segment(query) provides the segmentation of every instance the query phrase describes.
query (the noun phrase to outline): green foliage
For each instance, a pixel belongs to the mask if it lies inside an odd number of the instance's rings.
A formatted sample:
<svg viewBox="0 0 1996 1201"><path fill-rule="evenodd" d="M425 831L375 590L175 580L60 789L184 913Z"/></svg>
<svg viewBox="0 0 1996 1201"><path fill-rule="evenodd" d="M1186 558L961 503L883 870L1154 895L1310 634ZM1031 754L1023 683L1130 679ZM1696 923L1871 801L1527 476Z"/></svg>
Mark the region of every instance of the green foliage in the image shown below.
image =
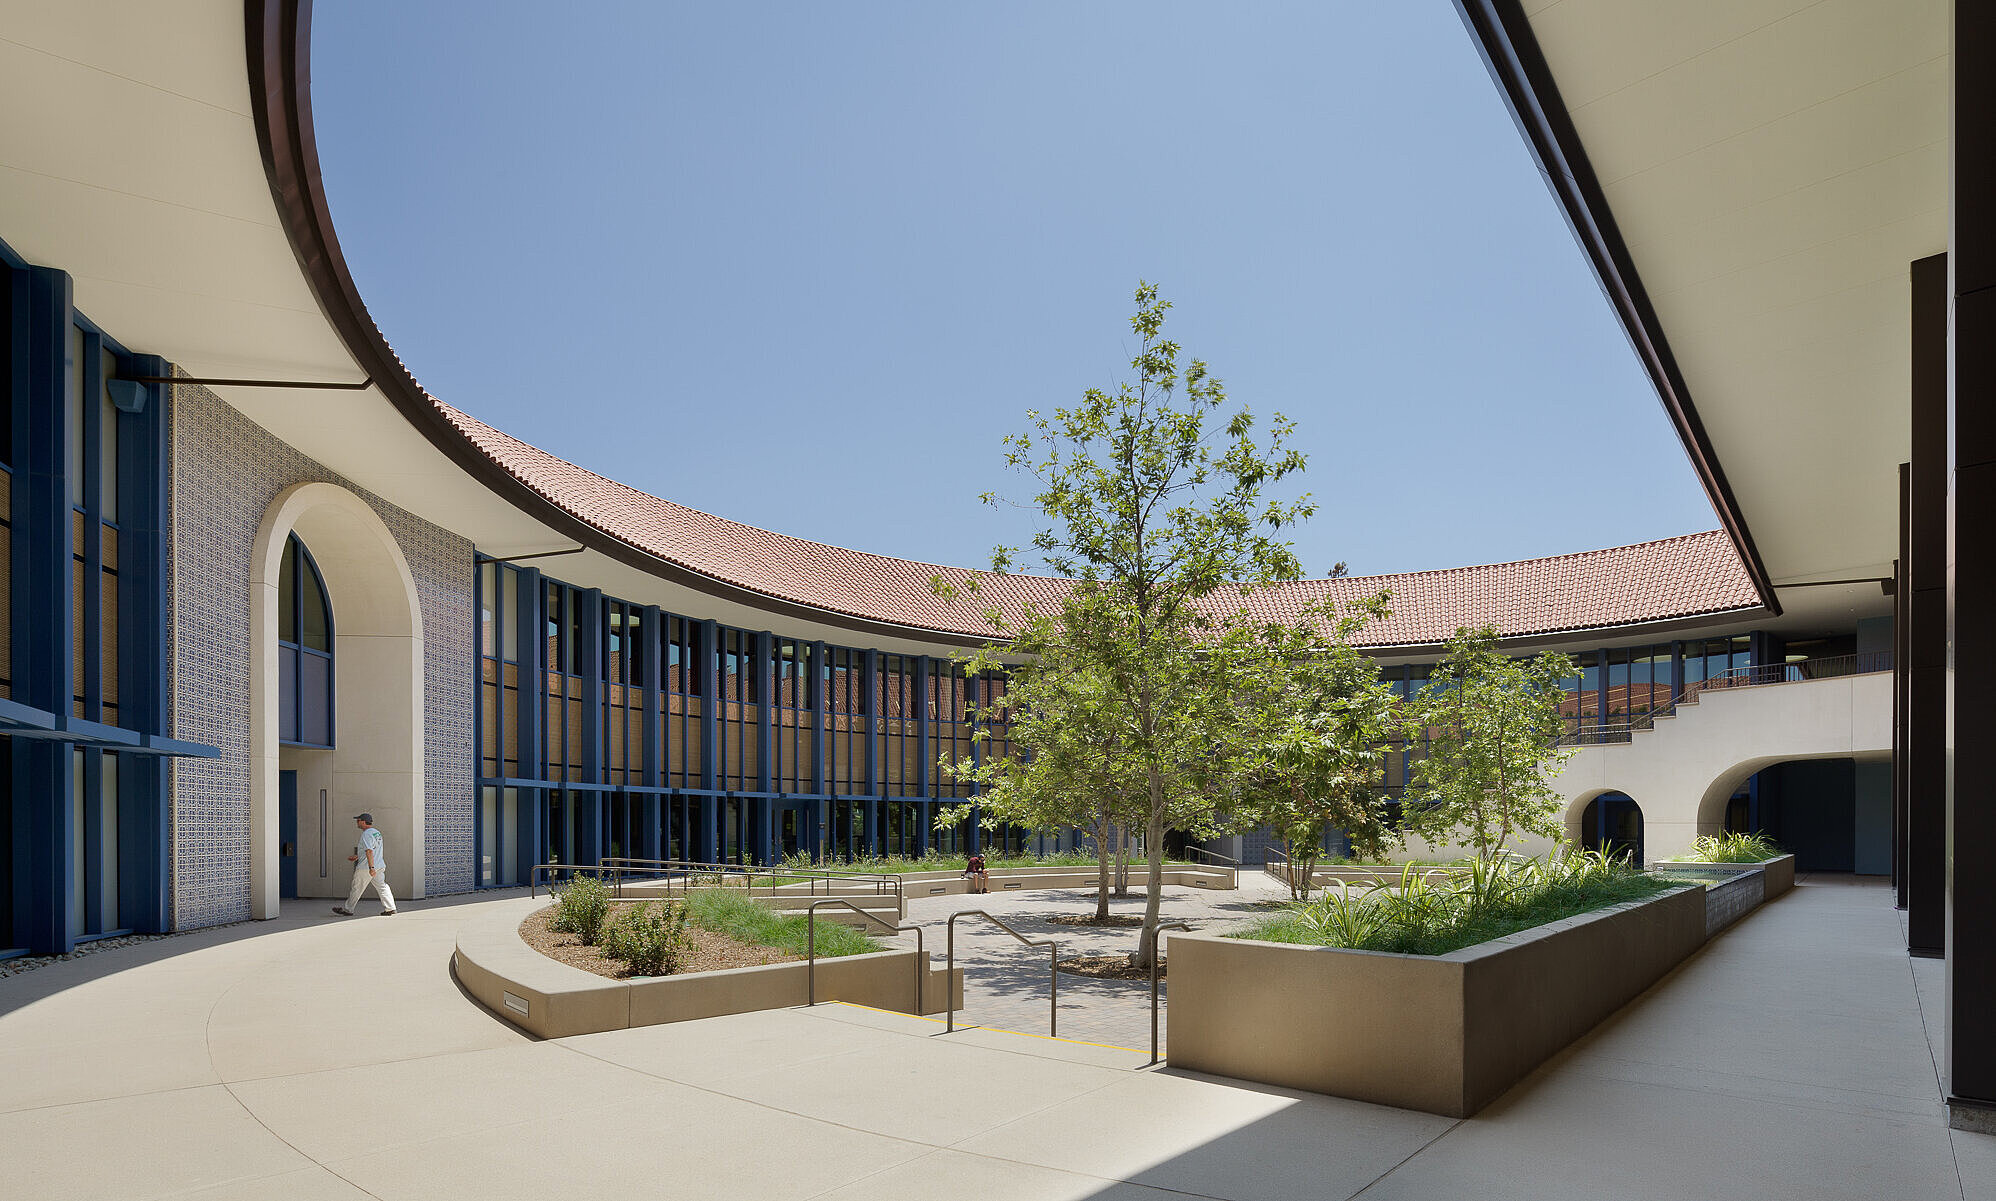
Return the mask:
<svg viewBox="0 0 1996 1201"><path fill-rule="evenodd" d="M1606 906L1653 896L1677 884L1642 874L1618 856L1568 850L1533 859L1504 856L1472 859L1444 874L1407 865L1399 880L1359 892L1346 888L1329 890L1318 900L1287 905L1282 912L1232 935L1239 938L1415 954L1441 954Z"/></svg>
<svg viewBox="0 0 1996 1201"><path fill-rule="evenodd" d="M1411 706L1411 715L1428 737L1427 753L1415 763L1413 780L1403 812L1403 830L1437 844L1472 844L1483 858L1499 853L1513 836L1560 837L1560 795L1549 782L1574 750L1556 744L1563 727L1560 705L1565 695L1561 681L1578 670L1568 657L1549 653L1524 662L1502 655L1493 627L1476 629L1460 629Z"/></svg>
<svg viewBox="0 0 1996 1201"><path fill-rule="evenodd" d="M1776 843L1760 833L1728 833L1716 836L1702 836L1696 839L1692 852L1673 860L1681 862L1733 863L1759 863L1785 854Z"/></svg>
<svg viewBox="0 0 1996 1201"><path fill-rule="evenodd" d="M1029 474L1039 487L1033 502L1047 521L1032 544L1049 569L1075 581L1054 610L985 615L1006 646L988 646L968 662L974 670L1009 670L1009 685L995 712L978 714L980 721L1010 721L1015 754L978 765L946 765L956 777L980 783L980 805L996 819L1038 826L1069 824L1103 834L1105 822L1142 835L1151 866L1143 935L1133 962L1148 965L1154 945L1161 890L1158 868L1166 830L1208 831L1236 743L1237 651L1256 637L1245 599L1255 589L1295 579L1302 570L1280 530L1315 511L1307 497L1285 502L1265 492L1305 466L1304 455L1285 445L1294 427L1278 413L1258 443L1255 418L1245 407L1227 413L1224 387L1198 359L1180 369L1180 347L1162 334L1167 305L1149 283L1136 291L1134 379L1111 391L1090 388L1074 407L1027 414L1029 430L1006 439L1006 466ZM1001 546L993 555L993 571L1010 571L1015 551ZM933 580L941 595L958 596L959 584ZM964 593L979 590L975 578L959 582Z"/></svg>
<svg viewBox="0 0 1996 1201"><path fill-rule="evenodd" d="M1384 790L1384 756L1391 743L1404 736L1406 721L1398 700L1374 661L1352 645L1352 638L1369 623L1390 616L1387 594L1381 593L1338 610L1330 605L1306 610L1293 626L1267 625L1243 668L1238 702L1243 735L1229 808L1236 825L1272 828L1283 837L1292 868L1288 875L1293 896L1308 899L1327 833L1341 830L1360 857L1379 857L1396 837L1388 825Z"/></svg>
<svg viewBox="0 0 1996 1201"><path fill-rule="evenodd" d="M774 948L799 957L807 954L807 919L801 915L781 914L737 891L716 889L692 891L686 898L693 924L745 943ZM816 924L818 957L839 957L884 950L879 943L857 930L822 917Z"/></svg>
<svg viewBox="0 0 1996 1201"><path fill-rule="evenodd" d="M603 951L610 956L625 961L633 975L646 976L668 975L676 971L690 947L686 934L688 907L682 900L664 900L646 902L627 907L619 919L604 930L602 941Z"/></svg>
<svg viewBox="0 0 1996 1201"><path fill-rule="evenodd" d="M555 896L556 913L550 923L552 929L576 934L585 945L596 945L600 940L610 907L610 893L608 888L594 876L576 875Z"/></svg>

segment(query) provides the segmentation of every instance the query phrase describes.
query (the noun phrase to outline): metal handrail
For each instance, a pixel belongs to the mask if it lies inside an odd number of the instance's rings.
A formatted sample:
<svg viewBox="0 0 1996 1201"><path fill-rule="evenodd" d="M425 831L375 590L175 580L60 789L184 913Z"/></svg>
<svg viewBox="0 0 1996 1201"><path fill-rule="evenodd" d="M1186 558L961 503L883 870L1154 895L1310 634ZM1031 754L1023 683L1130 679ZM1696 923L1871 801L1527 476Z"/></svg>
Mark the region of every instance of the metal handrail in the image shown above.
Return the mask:
<svg viewBox="0 0 1996 1201"><path fill-rule="evenodd" d="M1158 970L1162 957L1164 931L1174 929L1192 933L1193 927L1184 922L1159 923L1154 933L1149 974L1150 1002L1150 1065L1154 1065L1159 1061L1158 1004Z"/></svg>
<svg viewBox="0 0 1996 1201"><path fill-rule="evenodd" d="M1238 887L1239 879L1240 861L1229 856L1188 844L1184 849L1191 854L1202 856L1216 863L1222 868L1228 871L1231 886Z"/></svg>
<svg viewBox="0 0 1996 1201"><path fill-rule="evenodd" d="M946 964L947 978L954 983L954 923L959 918L969 916L981 917L991 922L1023 944L1031 947L1046 946L1050 953L1050 1037L1057 1037L1057 1001L1058 953L1056 941L1050 939L1038 941L1029 939L995 916L981 910L965 910L952 914L947 922L948 950ZM955 1008L953 1001L947 1008L946 1033L952 1033Z"/></svg>
<svg viewBox="0 0 1996 1201"><path fill-rule="evenodd" d="M896 933L912 931L916 934L916 1016L924 1015L924 976L928 967L923 948L923 929L917 924L893 925L842 898L826 898L811 903L807 908L807 1007L815 1005L815 915L818 908L830 904L842 905L866 919ZM952 970L946 987L953 988L954 978Z"/></svg>
<svg viewBox="0 0 1996 1201"><path fill-rule="evenodd" d="M767 886L772 892L782 885L773 882L780 878L803 880L810 884L808 895L817 895L821 881L828 892L835 881L859 886L872 885L874 895L895 895L900 910L905 913L904 881L900 876L889 873L839 873L786 867L702 862L687 860L605 857L598 862L613 873L613 884L620 896L624 871L663 875L669 881L677 878L704 875L741 877L750 893L754 891L757 876L769 877L773 881Z"/></svg>
<svg viewBox="0 0 1996 1201"><path fill-rule="evenodd" d="M1289 875L1293 870L1293 863L1285 848L1269 846L1265 848L1263 867L1264 874L1287 886L1293 886ZM1279 863L1270 856L1280 856Z"/></svg>
<svg viewBox="0 0 1996 1201"><path fill-rule="evenodd" d="M533 865L530 869L529 878L530 898L537 896L537 888L543 872L567 871L574 872L590 872L600 880L604 870L599 864L575 864L551 862ZM552 878L548 882L552 893Z"/></svg>

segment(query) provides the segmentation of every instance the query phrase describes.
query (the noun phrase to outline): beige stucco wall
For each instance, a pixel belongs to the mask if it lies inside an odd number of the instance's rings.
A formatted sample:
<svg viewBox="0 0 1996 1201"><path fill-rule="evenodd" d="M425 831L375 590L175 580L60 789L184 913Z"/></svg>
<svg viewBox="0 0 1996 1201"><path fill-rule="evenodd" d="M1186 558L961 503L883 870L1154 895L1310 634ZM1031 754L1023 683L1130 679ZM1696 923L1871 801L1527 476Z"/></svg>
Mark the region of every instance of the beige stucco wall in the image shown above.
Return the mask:
<svg viewBox="0 0 1996 1201"><path fill-rule="evenodd" d="M1656 860L1686 853L1698 835L1721 833L1725 802L1752 773L1782 761L1821 758L1889 759L1892 747L1891 673L1886 672L1710 692L1622 744L1581 747L1552 781L1562 798L1567 841L1581 842L1580 820L1589 801L1605 792L1623 792L1635 800L1643 815L1646 858ZM1453 859L1473 853L1470 848L1432 844L1416 839L1391 859ZM1531 837L1510 847L1529 856L1552 850L1555 840Z"/></svg>

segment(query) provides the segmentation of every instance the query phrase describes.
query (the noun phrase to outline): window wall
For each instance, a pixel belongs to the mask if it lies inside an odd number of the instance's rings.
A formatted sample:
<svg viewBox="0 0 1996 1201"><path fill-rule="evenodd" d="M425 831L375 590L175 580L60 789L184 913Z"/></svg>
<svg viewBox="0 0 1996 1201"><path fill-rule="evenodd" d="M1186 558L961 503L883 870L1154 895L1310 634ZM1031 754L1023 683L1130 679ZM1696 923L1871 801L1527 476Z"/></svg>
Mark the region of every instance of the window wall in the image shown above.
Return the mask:
<svg viewBox="0 0 1996 1201"><path fill-rule="evenodd" d="M169 928L165 756L217 753L168 738L165 723L163 471L169 390L145 379L168 370L159 359L133 354L73 307L71 279L60 270L29 264L0 242L0 439L0 702L0 870L8 894L0 909L0 959L19 953L64 953L88 939Z"/></svg>
<svg viewBox="0 0 1996 1201"><path fill-rule="evenodd" d="M481 653L475 743L481 801L475 808L478 881L486 887L520 883L535 862L593 862L597 855L763 863L791 853L845 857L965 849L985 836L968 820L932 836L937 805L974 802L975 786L934 768L934 759L959 761L1008 751L1002 721L991 744L976 742L977 710L1003 696L1003 679L970 676L946 659L877 653L697 620L569 585L526 565L481 558L475 570ZM520 672L522 648L531 648L539 667Z"/></svg>
<svg viewBox="0 0 1996 1201"><path fill-rule="evenodd" d="M599 855L765 863L791 852L844 857L964 852L974 845L1004 849L1034 845L1032 830L982 830L973 809L944 830L933 827L942 806L976 804L977 787L941 766L1013 754L1003 674L970 675L948 659L829 645L672 614L549 579L530 566L482 559L478 567L482 662L479 698L479 880L486 885L514 882L533 862L590 862ZM1688 684L1748 664L1756 642L1740 637L1578 651L1561 709L1573 729L1623 722L1662 708ZM1390 801L1400 802L1427 743L1419 734L1388 749L1382 785ZM1410 698L1428 680L1428 664L1399 664L1381 669L1396 692ZM540 668L518 673L523 647L533 647Z"/></svg>

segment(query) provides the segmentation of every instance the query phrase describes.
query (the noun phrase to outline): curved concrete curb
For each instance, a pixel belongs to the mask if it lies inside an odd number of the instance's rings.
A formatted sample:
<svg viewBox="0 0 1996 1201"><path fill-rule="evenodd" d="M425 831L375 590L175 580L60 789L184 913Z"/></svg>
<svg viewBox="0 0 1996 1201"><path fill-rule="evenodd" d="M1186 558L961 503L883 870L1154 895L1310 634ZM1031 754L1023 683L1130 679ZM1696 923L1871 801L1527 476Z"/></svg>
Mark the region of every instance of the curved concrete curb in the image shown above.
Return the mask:
<svg viewBox="0 0 1996 1201"><path fill-rule="evenodd" d="M465 922L458 933L452 968L467 991L501 1017L531 1034L552 1038L807 1004L807 964L799 962L633 980L613 980L563 964L529 947L518 935L519 923L547 902L526 901L499 905ZM926 951L894 950L818 961L816 990L819 1001L836 1000L907 1013L916 1013L917 970L922 971L922 1012L941 1013L946 1003L961 1007L962 970L945 987L944 972L929 967Z"/></svg>

